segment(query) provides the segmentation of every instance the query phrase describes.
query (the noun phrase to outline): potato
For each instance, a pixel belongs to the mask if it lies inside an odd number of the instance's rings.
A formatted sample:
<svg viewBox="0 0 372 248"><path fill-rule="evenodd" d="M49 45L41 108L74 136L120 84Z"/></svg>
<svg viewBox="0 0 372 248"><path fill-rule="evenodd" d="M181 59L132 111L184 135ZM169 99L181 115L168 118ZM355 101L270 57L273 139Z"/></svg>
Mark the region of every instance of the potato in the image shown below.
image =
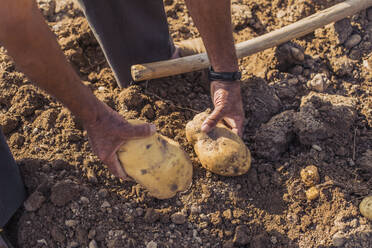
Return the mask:
<svg viewBox="0 0 372 248"><path fill-rule="evenodd" d="M367 196L369 197L364 198L360 204L359 207L361 214L365 217L370 220L372 220L372 196Z"/></svg>
<svg viewBox="0 0 372 248"><path fill-rule="evenodd" d="M314 186L319 183L320 179L320 178L317 167L314 165L310 165L303 169L302 169L300 173L302 181L303 181L305 185L310 187L313 186Z"/></svg>
<svg viewBox="0 0 372 248"><path fill-rule="evenodd" d="M245 145L241 138L230 130L230 129L220 122L216 128L207 134L201 131L201 126L203 122L208 116L208 112L204 112L195 116L193 120L186 125L186 136L188 141L193 144L196 153L203 167L208 170L214 173L225 176L236 176L244 174L250 169L251 163L251 155L249 150Z"/></svg>
<svg viewBox="0 0 372 248"><path fill-rule="evenodd" d="M310 201L314 200L318 198L320 194L319 190L314 186L310 187L306 192L306 196L309 201Z"/></svg>
<svg viewBox="0 0 372 248"><path fill-rule="evenodd" d="M193 167L187 155L180 147L178 143L157 133L152 136L140 139L130 140L120 147L118 154L119 159L127 174L137 182L145 187L151 195L159 199L167 199L175 196L177 192L181 192L186 190L191 186L192 180L192 173ZM134 120L129 120L130 123L135 124L140 124L145 122Z"/></svg>

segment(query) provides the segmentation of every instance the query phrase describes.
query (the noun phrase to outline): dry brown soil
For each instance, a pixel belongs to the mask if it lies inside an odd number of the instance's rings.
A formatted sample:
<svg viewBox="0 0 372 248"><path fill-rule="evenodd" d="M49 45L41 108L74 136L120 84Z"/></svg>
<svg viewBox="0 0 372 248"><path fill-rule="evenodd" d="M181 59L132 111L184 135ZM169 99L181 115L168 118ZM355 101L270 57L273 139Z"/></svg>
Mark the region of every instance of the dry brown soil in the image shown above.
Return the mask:
<svg viewBox="0 0 372 248"><path fill-rule="evenodd" d="M196 114L211 106L207 82L202 71L140 83L123 90L119 89L86 20L76 5L67 0L60 0L55 9L44 4L44 13L64 52L85 83L96 96L127 118L140 118L155 124L160 133L179 142L192 159L194 168L193 184L190 190L169 200L157 200L149 196L143 188L132 182L123 183L112 177L92 153L81 125L66 108L32 84L17 68L1 47L0 54L0 122L14 156L21 169L29 198L5 229L17 247L206 247L372 247L372 223L360 215L358 205L365 196L372 194L372 10L361 12L341 22L327 26L293 42L290 46L270 49L241 60L240 67L243 73L243 94L246 117L244 140L253 153L253 164L248 174L234 178L220 177L203 170L185 136L185 125ZM234 38L239 42L279 28L341 1L323 0L235 0L233 6ZM198 33L183 2L179 0L165 0L171 34L175 41L197 37ZM316 165L320 173L320 197L310 202L305 198L306 187L300 177L300 170L310 164ZM310 82L323 86L316 92ZM291 47L297 47L296 53Z"/></svg>

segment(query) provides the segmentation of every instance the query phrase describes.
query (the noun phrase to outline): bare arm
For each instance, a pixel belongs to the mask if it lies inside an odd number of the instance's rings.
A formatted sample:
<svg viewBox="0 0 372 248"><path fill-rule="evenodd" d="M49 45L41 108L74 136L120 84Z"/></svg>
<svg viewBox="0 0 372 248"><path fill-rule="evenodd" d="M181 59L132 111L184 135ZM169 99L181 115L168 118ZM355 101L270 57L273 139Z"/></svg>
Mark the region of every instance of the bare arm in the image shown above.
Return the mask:
<svg viewBox="0 0 372 248"><path fill-rule="evenodd" d="M121 118L117 113L98 100L87 87L82 84L77 74L68 63L53 34L49 29L36 5L35 1L25 0L3 0L1 3L0 14L0 42L7 50L10 56L12 56L16 63L30 79L59 100L65 105L77 116L81 119L88 133L92 147L102 161L108 165L111 172L118 176L124 178L125 174L119 165L116 155L117 148L126 140L135 137L148 135L154 131L154 127L147 125L132 126Z"/></svg>
<svg viewBox="0 0 372 248"><path fill-rule="evenodd" d="M232 29L231 16L231 4L230 0L186 0L186 4L197 27L200 33L206 48L210 62L216 72L233 72L239 70L237 57L235 51ZM215 81L211 83L211 93L215 108L207 120L203 123L202 130L206 132L210 131L222 118L231 127L233 131L241 135L244 116L242 105L240 89L240 82L229 82Z"/></svg>

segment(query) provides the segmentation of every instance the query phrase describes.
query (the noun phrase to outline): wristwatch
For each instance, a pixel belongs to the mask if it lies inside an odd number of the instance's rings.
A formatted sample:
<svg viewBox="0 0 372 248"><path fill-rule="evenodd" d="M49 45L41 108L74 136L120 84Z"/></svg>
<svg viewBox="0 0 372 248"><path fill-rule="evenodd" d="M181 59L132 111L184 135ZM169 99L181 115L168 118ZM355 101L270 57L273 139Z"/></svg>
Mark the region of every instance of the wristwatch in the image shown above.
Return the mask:
<svg viewBox="0 0 372 248"><path fill-rule="evenodd" d="M232 72L215 72L212 67L209 68L208 77L210 81L229 81L231 82L240 80L242 75L240 71Z"/></svg>

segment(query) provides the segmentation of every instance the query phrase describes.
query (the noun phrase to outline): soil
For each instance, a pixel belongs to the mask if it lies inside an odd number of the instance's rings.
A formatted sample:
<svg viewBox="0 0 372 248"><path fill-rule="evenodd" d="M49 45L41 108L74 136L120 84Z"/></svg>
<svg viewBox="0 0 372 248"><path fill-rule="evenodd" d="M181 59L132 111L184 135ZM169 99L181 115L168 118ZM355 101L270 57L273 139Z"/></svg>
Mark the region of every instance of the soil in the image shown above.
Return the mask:
<svg viewBox="0 0 372 248"><path fill-rule="evenodd" d="M372 247L372 223L360 214L358 206L363 198L372 194L372 63L372 9L366 10L335 24L331 24L291 43L255 54L240 61L243 78L242 89L246 117L244 141L251 150L253 159L250 171L245 175L237 177L225 177L214 175L202 168L192 148L185 138L185 125L195 114L212 107L208 90L208 83L202 71L139 83L126 89L119 89L101 50L78 6L68 0L44 0L42 7L50 27L56 35L65 54L86 84L96 96L127 118L139 118L155 124L161 134L179 142L191 158L194 168L193 186L189 190L169 200L155 200L140 186L133 182L121 182L113 177L91 151L86 134L80 123L65 107L32 84L16 67L4 49L0 47L0 123L23 176L29 198L6 227L6 231L16 247L109 247L330 247ZM341 1L323 0L259 0L255 1L237 0L233 2L234 38L240 42L279 28ZM173 40L178 41L199 36L183 1L177 0L164 0ZM301 181L300 170L309 165L315 165L320 173L319 197L311 201L306 198L307 186Z"/></svg>

